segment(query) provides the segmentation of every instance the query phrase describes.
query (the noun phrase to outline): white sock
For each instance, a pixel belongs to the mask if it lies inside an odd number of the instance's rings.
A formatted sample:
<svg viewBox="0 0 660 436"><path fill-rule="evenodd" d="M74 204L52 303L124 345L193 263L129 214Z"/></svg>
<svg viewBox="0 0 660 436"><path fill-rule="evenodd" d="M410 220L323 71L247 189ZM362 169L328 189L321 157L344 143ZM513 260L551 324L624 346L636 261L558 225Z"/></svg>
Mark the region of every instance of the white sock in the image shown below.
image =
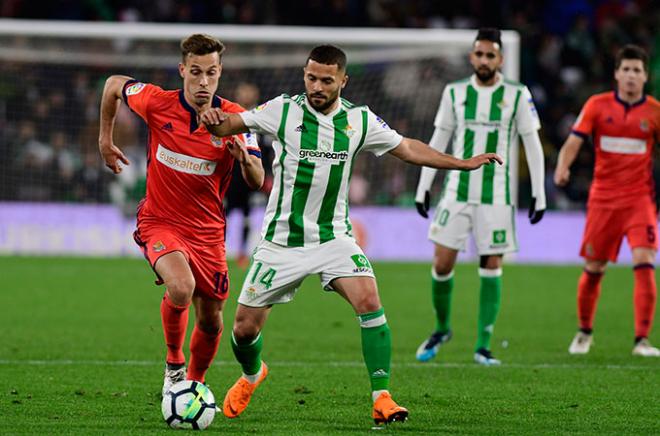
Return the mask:
<svg viewBox="0 0 660 436"><path fill-rule="evenodd" d="M377 391L372 391L372 399L374 403L382 393L388 393L388 390L375 390Z"/></svg>
<svg viewBox="0 0 660 436"><path fill-rule="evenodd" d="M259 379L262 373L263 369L263 362L262 365L257 373L252 375L248 375L244 373L243 374L243 378L244 378L250 382L252 384L256 383Z"/></svg>

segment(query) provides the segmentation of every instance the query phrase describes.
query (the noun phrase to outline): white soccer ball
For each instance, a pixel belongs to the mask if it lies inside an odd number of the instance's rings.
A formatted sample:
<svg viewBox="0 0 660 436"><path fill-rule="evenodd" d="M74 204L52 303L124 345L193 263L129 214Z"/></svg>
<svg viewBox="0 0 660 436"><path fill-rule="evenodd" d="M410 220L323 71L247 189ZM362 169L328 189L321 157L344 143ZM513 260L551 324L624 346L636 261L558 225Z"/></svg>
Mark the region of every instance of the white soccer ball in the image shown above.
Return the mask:
<svg viewBox="0 0 660 436"><path fill-rule="evenodd" d="M215 398L213 394L207 386L199 382L190 380L186 380L174 384L163 397L161 406L163 417L169 426L176 429L187 429L202 430L208 427L212 422L214 418L216 410Z"/></svg>

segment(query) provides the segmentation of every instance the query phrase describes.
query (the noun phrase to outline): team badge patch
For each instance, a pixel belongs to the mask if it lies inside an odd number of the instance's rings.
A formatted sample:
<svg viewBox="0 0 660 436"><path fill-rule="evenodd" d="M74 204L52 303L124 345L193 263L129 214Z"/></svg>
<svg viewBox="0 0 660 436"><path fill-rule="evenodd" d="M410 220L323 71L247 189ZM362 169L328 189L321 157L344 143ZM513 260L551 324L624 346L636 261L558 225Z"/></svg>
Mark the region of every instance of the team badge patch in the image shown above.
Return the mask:
<svg viewBox="0 0 660 436"><path fill-rule="evenodd" d="M126 95L134 95L139 93L144 89L145 85L144 83L139 82L131 85L127 88L126 89Z"/></svg>
<svg viewBox="0 0 660 436"><path fill-rule="evenodd" d="M348 138L350 138L355 134L355 130L353 128L350 124L347 124L344 130L344 132Z"/></svg>
<svg viewBox="0 0 660 436"><path fill-rule="evenodd" d="M157 253L162 251L167 248L166 247L162 242L163 241L157 241L153 246L153 250Z"/></svg>
<svg viewBox="0 0 660 436"><path fill-rule="evenodd" d="M223 146L223 142L221 137L216 137L218 136L211 135L210 140L212 144L213 145L217 147L221 147Z"/></svg>
<svg viewBox="0 0 660 436"><path fill-rule="evenodd" d="M361 254L357 254L350 257L357 268L352 269L354 273L363 272L372 272L372 268L370 263L366 256Z"/></svg>
<svg viewBox="0 0 660 436"><path fill-rule="evenodd" d="M643 118L640 122L640 129L644 132L648 132L649 130L649 124L648 120L644 119Z"/></svg>
<svg viewBox="0 0 660 436"><path fill-rule="evenodd" d="M492 240L492 245L495 246L500 245L504 245L507 243L506 236L506 230L502 229L503 230L495 230L493 231Z"/></svg>

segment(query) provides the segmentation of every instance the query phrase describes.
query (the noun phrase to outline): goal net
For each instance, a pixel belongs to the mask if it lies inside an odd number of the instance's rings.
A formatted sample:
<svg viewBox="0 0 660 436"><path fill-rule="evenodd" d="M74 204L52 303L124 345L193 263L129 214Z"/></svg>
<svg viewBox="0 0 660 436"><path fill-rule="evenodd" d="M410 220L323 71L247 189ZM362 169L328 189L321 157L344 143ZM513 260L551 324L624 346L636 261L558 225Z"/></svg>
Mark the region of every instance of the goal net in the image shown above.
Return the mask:
<svg viewBox="0 0 660 436"><path fill-rule="evenodd" d="M217 37L226 44L219 95L246 105L256 104L284 93L295 94L304 92L301 69L311 48L319 43L334 43L346 50L349 62L349 82L342 95L354 103L367 105L403 135L429 141L433 129L432 125L444 85L471 73L467 55L475 36L474 30L318 28L263 26L206 26L144 23L90 23L0 20L0 151L0 201L116 203L129 215L134 213L134 204L143 195L145 179L144 148L147 132L143 122L124 107L116 120L115 143L127 153L133 163L118 179L103 168L97 149L99 100L105 78L111 74L125 74L172 90L182 86L177 67L180 57L178 45L181 39L193 33L207 33ZM388 156L378 159L365 152L356 163L351 196L352 205L412 205L419 169ZM516 32L503 32L506 77L517 80L519 43ZM435 183L435 196L441 183Z"/></svg>

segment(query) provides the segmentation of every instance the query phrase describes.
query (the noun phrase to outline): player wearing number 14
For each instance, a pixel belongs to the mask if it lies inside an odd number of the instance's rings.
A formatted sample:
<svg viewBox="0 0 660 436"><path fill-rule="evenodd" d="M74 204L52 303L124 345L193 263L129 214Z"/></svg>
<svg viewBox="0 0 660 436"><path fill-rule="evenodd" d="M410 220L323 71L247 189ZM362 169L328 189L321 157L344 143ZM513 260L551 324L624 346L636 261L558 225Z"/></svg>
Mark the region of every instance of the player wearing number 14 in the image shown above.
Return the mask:
<svg viewBox="0 0 660 436"><path fill-rule="evenodd" d="M289 302L306 276L318 273L324 289L336 292L352 305L361 326L363 356L371 382L374 420L378 423L406 420L408 411L394 402L389 393L391 342L389 329L370 263L351 235L351 227L348 215L348 188L353 162L359 151L369 151L378 156L389 153L407 162L442 168L475 169L501 159L494 153L478 155L464 161L436 151L420 141L403 137L365 106L357 106L341 98L340 93L347 82L345 53L336 47L326 45L313 48L303 69L306 94L294 96L282 95L248 112L228 115L217 109L210 109L202 114L202 120L210 131L219 136L249 132L275 135L274 183L266 211L261 241L257 247L240 296L233 329L232 343L235 354L243 369L243 375L229 391L224 400L223 411L227 417L236 417L246 408L255 389L267 375L268 369L261 359L262 329L273 304ZM318 316L324 316L320 308Z"/></svg>

